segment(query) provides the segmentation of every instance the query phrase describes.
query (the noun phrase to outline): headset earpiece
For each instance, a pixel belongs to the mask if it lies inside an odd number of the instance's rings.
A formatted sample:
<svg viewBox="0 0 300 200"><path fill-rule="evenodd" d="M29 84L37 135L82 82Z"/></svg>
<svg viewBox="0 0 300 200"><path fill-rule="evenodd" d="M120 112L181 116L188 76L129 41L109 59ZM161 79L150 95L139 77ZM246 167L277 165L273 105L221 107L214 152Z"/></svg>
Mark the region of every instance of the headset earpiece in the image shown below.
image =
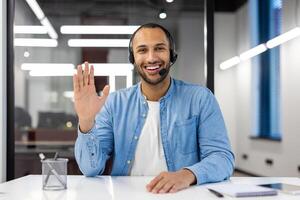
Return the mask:
<svg viewBox="0 0 300 200"><path fill-rule="evenodd" d="M134 58L133 51L131 47L129 47L129 62L132 64L134 64Z"/></svg>

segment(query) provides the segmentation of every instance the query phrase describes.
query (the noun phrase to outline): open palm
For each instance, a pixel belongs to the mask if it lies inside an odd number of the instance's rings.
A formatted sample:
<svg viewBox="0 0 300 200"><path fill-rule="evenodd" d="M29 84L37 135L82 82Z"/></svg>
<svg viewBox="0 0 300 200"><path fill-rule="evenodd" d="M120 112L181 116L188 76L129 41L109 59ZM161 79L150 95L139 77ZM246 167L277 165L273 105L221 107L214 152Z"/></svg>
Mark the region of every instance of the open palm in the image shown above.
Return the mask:
<svg viewBox="0 0 300 200"><path fill-rule="evenodd" d="M93 122L97 113L99 112L104 104L109 93L109 87L110 86L106 85L103 90L103 94L100 98L96 92L94 78L94 69L93 65L89 70L89 65L86 61L84 64L84 71L82 70L82 66L78 65L77 69L77 73L73 76L74 98L75 109L80 121L86 121Z"/></svg>

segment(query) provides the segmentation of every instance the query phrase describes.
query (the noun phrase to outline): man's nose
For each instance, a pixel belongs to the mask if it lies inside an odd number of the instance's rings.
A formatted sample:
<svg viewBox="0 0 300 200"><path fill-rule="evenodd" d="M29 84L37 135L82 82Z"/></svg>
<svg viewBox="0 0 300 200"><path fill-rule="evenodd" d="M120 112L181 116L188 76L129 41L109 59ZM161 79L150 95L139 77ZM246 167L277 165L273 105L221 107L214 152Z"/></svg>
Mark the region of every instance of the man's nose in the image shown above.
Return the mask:
<svg viewBox="0 0 300 200"><path fill-rule="evenodd" d="M147 60L147 62L152 63L158 61L158 57L155 51L154 50L150 50L148 53Z"/></svg>

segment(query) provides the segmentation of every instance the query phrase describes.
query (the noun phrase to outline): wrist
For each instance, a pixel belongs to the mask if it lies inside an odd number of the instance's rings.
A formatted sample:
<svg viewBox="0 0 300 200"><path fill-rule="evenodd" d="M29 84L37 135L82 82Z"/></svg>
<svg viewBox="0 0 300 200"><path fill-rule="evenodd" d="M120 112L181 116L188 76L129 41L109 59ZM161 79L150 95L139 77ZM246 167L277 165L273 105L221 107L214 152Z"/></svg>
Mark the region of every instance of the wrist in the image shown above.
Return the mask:
<svg viewBox="0 0 300 200"><path fill-rule="evenodd" d="M196 177L192 171L186 168L182 169L186 175L189 185L193 185L196 184L197 180Z"/></svg>
<svg viewBox="0 0 300 200"><path fill-rule="evenodd" d="M82 133L86 133L90 131L94 125L94 120L85 120L79 119L79 129Z"/></svg>

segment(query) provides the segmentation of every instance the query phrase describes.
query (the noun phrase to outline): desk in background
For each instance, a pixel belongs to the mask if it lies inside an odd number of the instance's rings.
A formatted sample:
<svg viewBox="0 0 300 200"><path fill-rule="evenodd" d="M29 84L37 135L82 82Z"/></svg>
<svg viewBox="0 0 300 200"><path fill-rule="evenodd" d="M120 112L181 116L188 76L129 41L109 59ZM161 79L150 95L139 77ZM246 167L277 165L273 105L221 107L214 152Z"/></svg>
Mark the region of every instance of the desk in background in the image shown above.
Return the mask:
<svg viewBox="0 0 300 200"><path fill-rule="evenodd" d="M208 191L204 185L191 187L185 190L172 194L153 194L146 191L145 186L153 177L121 177L101 176L93 178L89 178L82 176L68 175L68 189L60 191L42 191L42 175L29 175L24 177L0 184L0 200L82 200L86 199L93 200L171 200L199 200L222 199L261 200L299 200L300 196L296 196L280 193L276 196L241 198L231 198L233 197L218 198ZM246 184L261 184L281 182L300 185L300 178L267 178L245 177L232 177L231 180L233 183Z"/></svg>

